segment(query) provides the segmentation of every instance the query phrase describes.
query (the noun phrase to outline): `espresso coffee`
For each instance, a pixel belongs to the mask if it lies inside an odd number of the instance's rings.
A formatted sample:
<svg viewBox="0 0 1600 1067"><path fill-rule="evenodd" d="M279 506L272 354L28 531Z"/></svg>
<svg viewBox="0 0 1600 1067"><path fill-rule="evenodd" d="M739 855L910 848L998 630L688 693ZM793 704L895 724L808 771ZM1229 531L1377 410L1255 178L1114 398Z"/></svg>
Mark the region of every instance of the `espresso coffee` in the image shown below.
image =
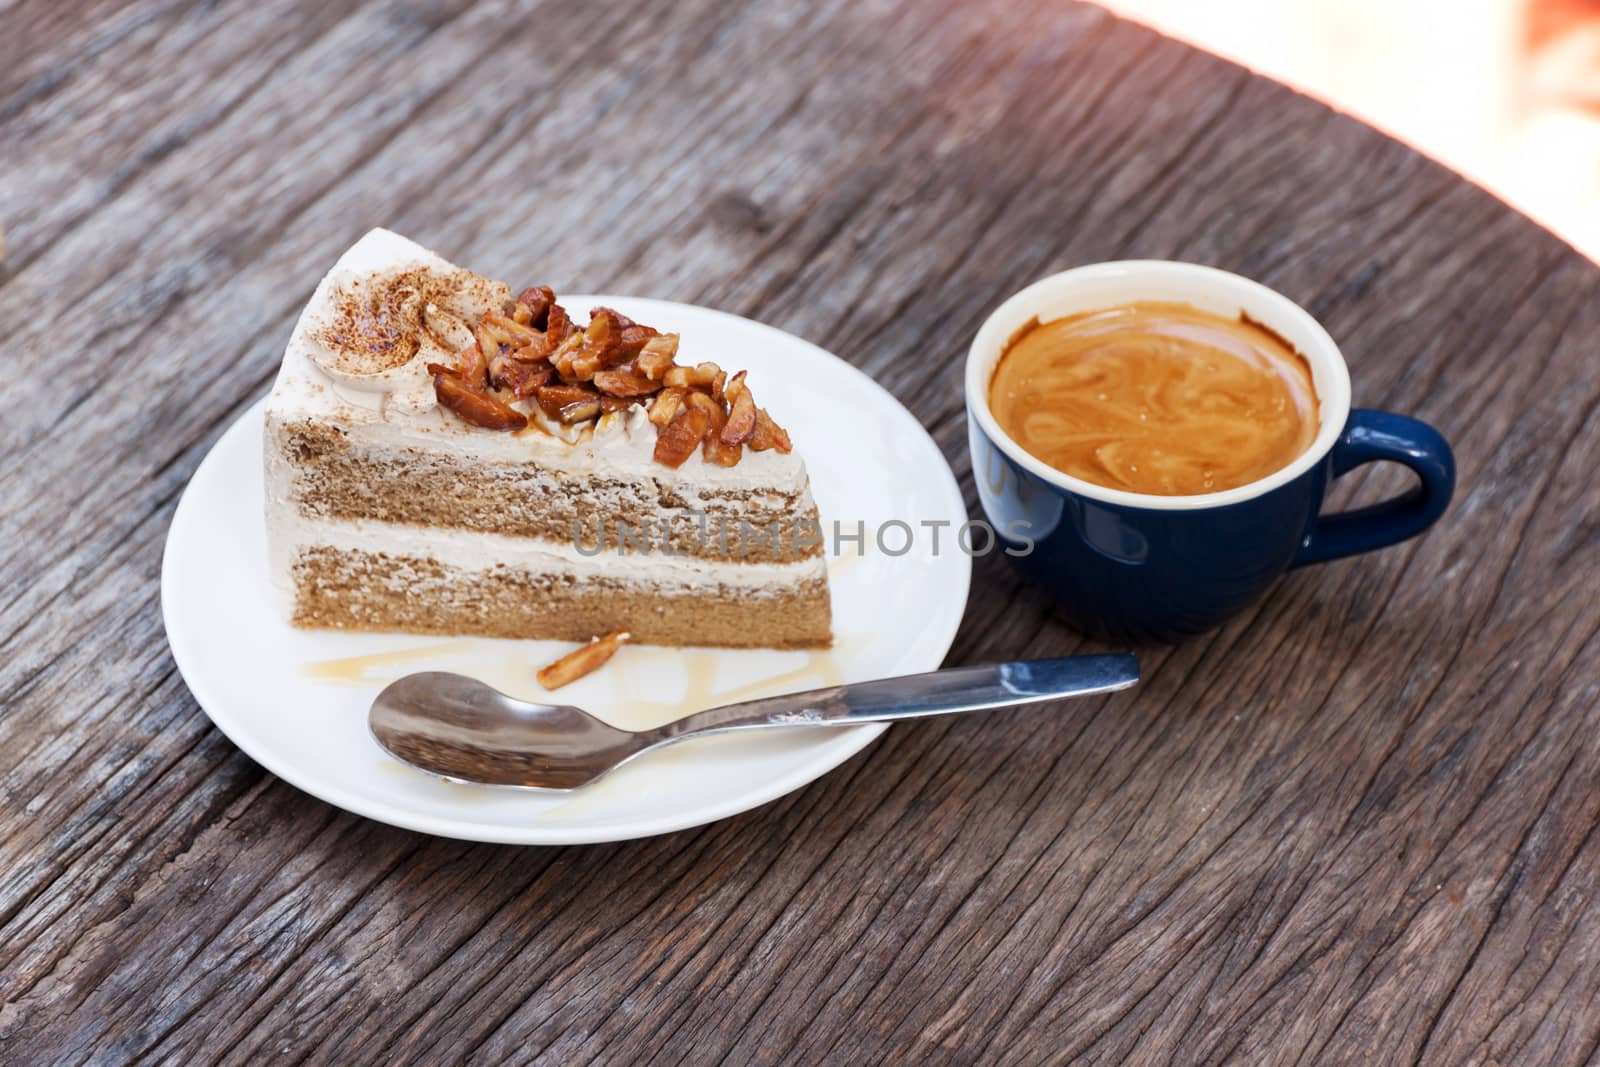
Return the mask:
<svg viewBox="0 0 1600 1067"><path fill-rule="evenodd" d="M1318 434L1317 397L1308 361L1279 336L1245 316L1231 319L1176 302L1137 302L1040 323L1036 319L1010 340L991 379L989 404L996 421L1025 451L1060 472L1101 486L1143 494L1174 496L1204 494L1246 485L1279 470L1306 451Z"/></svg>

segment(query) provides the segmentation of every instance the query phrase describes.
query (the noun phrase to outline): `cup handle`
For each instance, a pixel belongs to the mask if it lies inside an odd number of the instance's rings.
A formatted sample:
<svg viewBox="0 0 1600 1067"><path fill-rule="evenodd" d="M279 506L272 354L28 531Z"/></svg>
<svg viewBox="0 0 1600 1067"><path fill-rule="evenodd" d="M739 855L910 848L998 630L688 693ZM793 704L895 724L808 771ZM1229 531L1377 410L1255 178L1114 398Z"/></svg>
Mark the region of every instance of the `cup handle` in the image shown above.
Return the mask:
<svg viewBox="0 0 1600 1067"><path fill-rule="evenodd" d="M1380 503L1350 511L1315 518L1291 564L1293 568L1371 551L1418 535L1443 515L1456 486L1453 452L1438 431L1421 421L1393 413L1360 409L1352 411L1344 431L1332 449L1332 476L1336 478L1364 464L1386 460L1403 464L1416 473L1421 483L1409 491Z"/></svg>

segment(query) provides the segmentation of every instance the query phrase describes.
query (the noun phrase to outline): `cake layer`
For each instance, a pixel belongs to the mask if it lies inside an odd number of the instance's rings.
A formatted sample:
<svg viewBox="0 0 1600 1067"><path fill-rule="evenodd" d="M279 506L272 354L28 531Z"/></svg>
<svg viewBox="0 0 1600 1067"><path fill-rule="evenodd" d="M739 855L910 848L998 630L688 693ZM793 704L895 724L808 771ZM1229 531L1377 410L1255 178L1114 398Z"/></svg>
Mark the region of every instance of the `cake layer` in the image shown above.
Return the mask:
<svg viewBox="0 0 1600 1067"><path fill-rule="evenodd" d="M624 545L703 558L757 563L788 562L821 556L822 544L816 508L804 486L792 491L699 487L686 499L685 488L664 479L592 472L580 473L535 463L468 462L453 453L416 448L370 448L329 424L310 421L278 421L269 427L269 455L285 457L270 473L273 495L310 518L371 520L474 531L613 550Z"/></svg>
<svg viewBox="0 0 1600 1067"><path fill-rule="evenodd" d="M485 568L456 567L427 556L379 553L322 546L299 550L292 563L293 601L292 621L299 626L353 630L581 641L618 629L627 629L638 643L674 646L700 645L791 649L828 647L831 643L829 596L825 577L810 577L791 584L760 587L706 583L677 585L604 576L580 578L571 573L503 563Z"/></svg>
<svg viewBox="0 0 1600 1067"><path fill-rule="evenodd" d="M582 640L619 628L629 629L639 643L793 648L829 646L831 611L825 560L818 558L792 563L734 563L656 554L587 553L572 546L523 538L386 524L296 518L281 525L274 536L272 568L295 624L308 627Z"/></svg>

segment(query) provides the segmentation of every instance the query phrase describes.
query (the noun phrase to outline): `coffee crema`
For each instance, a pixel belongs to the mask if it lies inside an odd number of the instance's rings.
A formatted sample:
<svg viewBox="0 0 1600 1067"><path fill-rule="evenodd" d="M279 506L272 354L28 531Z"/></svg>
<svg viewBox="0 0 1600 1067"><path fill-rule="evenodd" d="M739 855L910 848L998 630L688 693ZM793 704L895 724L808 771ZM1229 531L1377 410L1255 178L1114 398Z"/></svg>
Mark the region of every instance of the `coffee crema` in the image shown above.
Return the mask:
<svg viewBox="0 0 1600 1067"><path fill-rule="evenodd" d="M1153 301L1131 303L1026 326L1009 341L990 382L989 404L997 423L1027 452L1058 471L1098 485L1143 494L1173 496L1212 493L1248 484L1287 466L1310 446L1318 433L1317 398L1308 362L1282 338L1244 315L1232 320L1185 304Z"/></svg>

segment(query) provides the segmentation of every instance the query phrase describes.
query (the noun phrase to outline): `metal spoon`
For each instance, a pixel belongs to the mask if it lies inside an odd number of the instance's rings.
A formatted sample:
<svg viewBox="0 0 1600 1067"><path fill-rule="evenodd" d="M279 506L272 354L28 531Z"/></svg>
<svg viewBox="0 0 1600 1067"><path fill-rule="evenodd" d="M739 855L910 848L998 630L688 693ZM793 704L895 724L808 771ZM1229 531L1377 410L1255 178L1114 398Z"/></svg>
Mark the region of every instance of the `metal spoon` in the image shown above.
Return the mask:
<svg viewBox="0 0 1600 1067"><path fill-rule="evenodd" d="M701 711L652 730L634 732L616 728L573 706L529 703L508 696L473 678L446 672L418 672L392 683L373 700L368 725L379 744L395 758L429 773L460 782L568 791L589 783L648 750L688 739L724 732L781 727L834 727L998 708L1123 689L1138 682L1138 662L1132 655L1099 655L1037 660L957 668L759 699Z"/></svg>

